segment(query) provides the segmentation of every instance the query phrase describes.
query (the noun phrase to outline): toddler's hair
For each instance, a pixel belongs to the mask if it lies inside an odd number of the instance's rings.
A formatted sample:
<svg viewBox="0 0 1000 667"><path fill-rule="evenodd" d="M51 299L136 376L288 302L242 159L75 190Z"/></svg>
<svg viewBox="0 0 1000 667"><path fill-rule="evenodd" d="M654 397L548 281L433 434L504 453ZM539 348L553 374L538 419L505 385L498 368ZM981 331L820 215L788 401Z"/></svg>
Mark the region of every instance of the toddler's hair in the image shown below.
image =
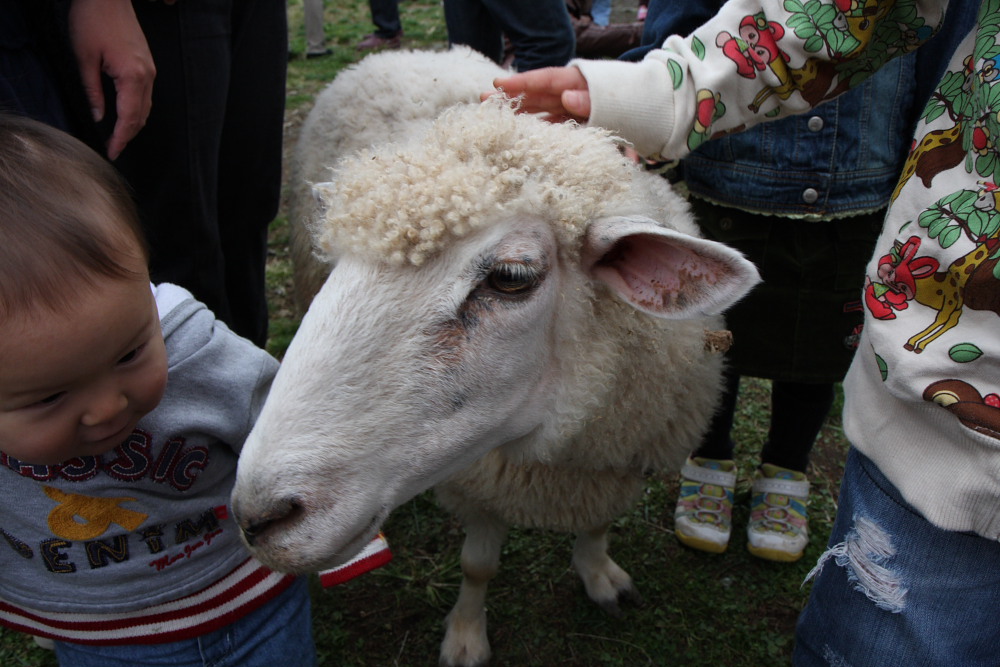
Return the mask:
<svg viewBox="0 0 1000 667"><path fill-rule="evenodd" d="M112 165L80 141L55 128L22 116L0 113L0 318L23 310L44 307L58 309L72 303L80 285L92 285L100 278L135 278L135 271L128 268L127 257L139 253L144 264L147 259L147 251L135 204L127 185Z"/></svg>

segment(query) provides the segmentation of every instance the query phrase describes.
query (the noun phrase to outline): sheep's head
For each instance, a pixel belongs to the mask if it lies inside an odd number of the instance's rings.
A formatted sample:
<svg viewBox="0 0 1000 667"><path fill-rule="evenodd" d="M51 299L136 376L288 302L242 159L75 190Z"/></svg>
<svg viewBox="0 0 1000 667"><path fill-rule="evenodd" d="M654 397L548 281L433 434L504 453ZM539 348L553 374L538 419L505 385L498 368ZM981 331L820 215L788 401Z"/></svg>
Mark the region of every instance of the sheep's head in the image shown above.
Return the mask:
<svg viewBox="0 0 1000 667"><path fill-rule="evenodd" d="M619 214L630 180L643 176L621 157L614 142L598 131L548 124L493 105L462 107L445 114L429 134L409 144L386 147L344 163L327 195L328 210L321 224L324 244L337 256L337 265L310 307L286 355L264 409L242 452L232 507L258 558L278 570L313 571L345 562L367 543L393 508L501 446L545 459L578 424L609 378L622 371L620 356L601 352L619 345L615 338L637 335L619 322L600 321L596 305L614 292L635 308L658 316L688 318L718 311L741 296L757 280L753 266L725 247L670 230L645 217Z"/></svg>

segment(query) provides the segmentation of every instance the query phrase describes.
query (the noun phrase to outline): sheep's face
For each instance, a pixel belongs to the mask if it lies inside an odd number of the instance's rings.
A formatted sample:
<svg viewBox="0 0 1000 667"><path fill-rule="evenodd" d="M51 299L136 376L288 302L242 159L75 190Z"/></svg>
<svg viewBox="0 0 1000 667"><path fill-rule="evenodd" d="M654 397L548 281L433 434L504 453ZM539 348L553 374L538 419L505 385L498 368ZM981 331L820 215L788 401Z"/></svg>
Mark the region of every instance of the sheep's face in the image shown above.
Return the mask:
<svg viewBox="0 0 1000 667"><path fill-rule="evenodd" d="M596 361L595 344L615 348L628 326L595 321L595 299L608 298L608 289L639 310L658 316L688 318L722 311L758 281L755 268L728 248L677 232L641 215L608 216L606 208L635 213L648 198L645 210L679 229L694 228L685 206L657 177L643 174L623 160L613 141L600 132L549 124L487 104L452 108L418 139L344 162L323 199L329 206L320 229L320 244L339 260L310 307L276 377L267 402L241 454L232 507L256 556L275 569L302 572L334 566L350 559L371 540L392 508L461 470L499 445L521 458L547 458L586 417L579 412L600 399L594 376L613 376L621 369ZM629 189L642 182L646 197L628 197Z"/></svg>
<svg viewBox="0 0 1000 667"><path fill-rule="evenodd" d="M491 227L460 241L422 267L390 266L351 256L342 258L311 306L283 362L267 404L242 453L233 507L245 528L251 527L255 555L274 568L295 571L316 570L348 559L371 539L391 509L463 468L495 446L520 439L539 427L549 407L556 370L552 360L558 300L566 281L552 227L537 219L518 218Z"/></svg>
<svg viewBox="0 0 1000 667"><path fill-rule="evenodd" d="M589 227L580 252L566 257L549 222L521 215L475 231L419 267L376 262L354 254L343 257L311 305L277 375L265 407L241 454L232 507L255 555L274 569L302 572L332 567L351 558L373 537L390 511L416 494L449 477L501 444L522 457L537 451L524 444L553 438L557 402L585 382L569 368L598 366L589 346L597 328L593 308L600 283L639 310L663 317L689 318L721 310L746 293L758 280L754 266L726 247L665 229L649 219L630 217L602 219ZM618 372L609 362L601 373Z"/></svg>

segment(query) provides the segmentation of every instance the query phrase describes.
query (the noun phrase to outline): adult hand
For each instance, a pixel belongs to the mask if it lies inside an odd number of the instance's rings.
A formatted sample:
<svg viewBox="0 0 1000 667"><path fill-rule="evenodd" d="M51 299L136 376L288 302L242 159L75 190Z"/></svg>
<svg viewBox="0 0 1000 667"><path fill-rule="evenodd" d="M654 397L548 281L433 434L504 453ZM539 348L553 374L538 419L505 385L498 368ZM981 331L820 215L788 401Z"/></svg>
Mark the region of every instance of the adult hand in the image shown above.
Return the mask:
<svg viewBox="0 0 1000 667"><path fill-rule="evenodd" d="M495 79L493 84L496 89L511 98L519 98L521 102L520 110L529 113L544 113L546 119L555 122L570 120L586 122L590 115L590 98L587 82L577 67L554 67L534 70ZM481 101L499 93L492 91L481 94Z"/></svg>
<svg viewBox="0 0 1000 667"><path fill-rule="evenodd" d="M109 159L115 160L126 145L143 127L151 110L153 81L156 73L149 47L129 0L72 0L69 15L70 38L79 65L81 78L95 121L103 119L107 110L101 83L102 71L113 80L116 93L115 105L117 119L106 148Z"/></svg>

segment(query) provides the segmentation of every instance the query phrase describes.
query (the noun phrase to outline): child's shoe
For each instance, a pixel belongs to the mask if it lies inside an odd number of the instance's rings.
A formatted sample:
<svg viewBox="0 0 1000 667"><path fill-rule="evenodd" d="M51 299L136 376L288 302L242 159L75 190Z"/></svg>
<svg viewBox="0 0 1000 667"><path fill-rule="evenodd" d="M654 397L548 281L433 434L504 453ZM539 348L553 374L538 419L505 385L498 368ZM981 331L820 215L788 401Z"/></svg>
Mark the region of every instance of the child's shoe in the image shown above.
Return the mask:
<svg viewBox="0 0 1000 667"><path fill-rule="evenodd" d="M680 542L692 548L712 553L723 553L727 548L731 532L732 510L736 478L734 461L695 457L690 457L681 470L682 481L675 513L675 532Z"/></svg>
<svg viewBox="0 0 1000 667"><path fill-rule="evenodd" d="M762 464L753 485L750 520L748 527L748 548L751 554L767 560L783 562L794 562L800 558L808 541L807 522L807 503L809 491L809 483L804 473L769 464Z"/></svg>

